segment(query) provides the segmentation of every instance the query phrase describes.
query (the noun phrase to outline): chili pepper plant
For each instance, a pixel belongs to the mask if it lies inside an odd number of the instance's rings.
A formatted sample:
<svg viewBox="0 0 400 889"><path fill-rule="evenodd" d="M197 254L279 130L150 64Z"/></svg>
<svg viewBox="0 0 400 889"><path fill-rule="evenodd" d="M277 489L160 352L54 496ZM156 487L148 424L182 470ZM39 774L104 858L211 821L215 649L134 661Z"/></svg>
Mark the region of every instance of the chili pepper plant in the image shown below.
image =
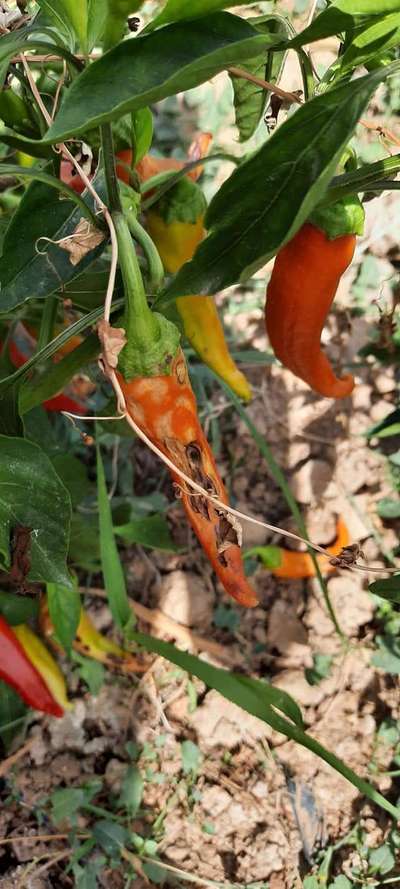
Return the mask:
<svg viewBox="0 0 400 889"><path fill-rule="evenodd" d="M135 627L135 604L127 592L123 543L175 548L164 516L138 513L130 462L137 439L156 455L162 479L168 472L174 492L222 589L243 608L255 607L259 599L247 576L242 551L242 516L232 505L199 417L190 369L206 364L253 436L293 514L299 537L308 541L309 550L297 564L281 547L268 564L278 577L319 577L335 630L342 632L324 587L324 567L347 568L358 560L342 518L338 525L338 544L316 556L301 514L279 466L242 405L253 397L239 358L232 356L214 297L233 285L241 285L276 257L271 277L265 276L265 327L275 356L322 398L346 398L354 386L353 376L332 369L320 343L321 332L342 274L350 264L364 224L364 202L398 187L398 139L385 159L369 164L358 161L354 138L379 87L400 77L400 0L333 0L323 6L312 4L310 21L299 31L278 1L265 13L261 2L238 5L228 0L160 0L151 4L133 0L30 0L2 5L0 40L0 238L0 559L4 591L0 599L0 675L15 691L0 687L12 723L20 730L24 714L18 692L31 707L58 716L70 705L54 657L90 655L107 666L138 676L156 654L165 658L328 762L373 802L398 819L400 809L305 730L300 708L289 694L255 677L218 668ZM163 101L213 80L217 76L229 78L238 139L228 154L205 130L171 156L161 156L157 128ZM80 603L83 574L101 573L121 647L98 638ZM316 41L336 40L337 57L323 72L315 70L309 50ZM125 459L125 469L117 500L107 450L112 433ZM279 84L289 54L298 56L298 85L292 93ZM203 185L210 165L230 171L207 202ZM399 595L391 578L386 597ZM2 738L10 741L10 726L3 725Z"/></svg>

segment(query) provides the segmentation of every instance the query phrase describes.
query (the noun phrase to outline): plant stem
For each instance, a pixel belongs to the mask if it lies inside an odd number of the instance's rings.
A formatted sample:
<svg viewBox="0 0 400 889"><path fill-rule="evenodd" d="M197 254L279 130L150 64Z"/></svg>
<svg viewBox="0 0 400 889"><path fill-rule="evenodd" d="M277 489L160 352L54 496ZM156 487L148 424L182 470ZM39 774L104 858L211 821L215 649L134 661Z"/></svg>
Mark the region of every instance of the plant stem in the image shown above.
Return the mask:
<svg viewBox="0 0 400 889"><path fill-rule="evenodd" d="M125 308L125 324L130 345L143 350L158 338L158 322L149 307L137 256L133 246L128 224L122 212L111 212L117 236L119 252L119 260L124 286L126 303Z"/></svg>
<svg viewBox="0 0 400 889"><path fill-rule="evenodd" d="M152 292L156 293L161 286L164 278L164 268L156 246L148 233L143 227L138 220L136 214L133 210L125 211L126 220L131 233L134 239L141 247L147 259L149 274L149 287Z"/></svg>

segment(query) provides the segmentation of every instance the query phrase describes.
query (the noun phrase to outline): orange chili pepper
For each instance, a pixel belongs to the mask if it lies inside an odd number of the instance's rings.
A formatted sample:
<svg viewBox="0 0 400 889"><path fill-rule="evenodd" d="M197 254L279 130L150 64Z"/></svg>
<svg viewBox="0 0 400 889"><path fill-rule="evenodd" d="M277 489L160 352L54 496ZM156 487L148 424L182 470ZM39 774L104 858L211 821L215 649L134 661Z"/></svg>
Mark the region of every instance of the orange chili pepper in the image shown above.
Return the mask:
<svg viewBox="0 0 400 889"><path fill-rule="evenodd" d="M274 576L286 579L304 579L316 576L315 565L309 552L302 552L290 550L276 546L267 546L265 547L254 547L246 552L246 558L253 555L260 556L266 567ZM326 548L326 553L331 557L339 556L342 550L350 544L350 536L346 525L342 517L337 519L336 538L335 542ZM336 570L335 566L330 564L329 559L321 554L317 554L316 559L322 573L327 574Z"/></svg>
<svg viewBox="0 0 400 889"><path fill-rule="evenodd" d="M196 401L190 383L185 360L182 351L178 349L168 376L136 377L128 381L118 373L119 382L125 398L128 412L139 427L164 454L169 457L180 470L224 503L228 504L228 498L209 445L198 420ZM208 558L227 593L242 605L250 607L256 605L258 600L244 573L241 551L236 530L228 515L203 496L183 488L183 482L176 473L171 472L172 478L181 491L181 499L189 520Z"/></svg>
<svg viewBox="0 0 400 889"><path fill-rule="evenodd" d="M347 397L354 389L354 378L350 374L339 378L335 375L327 357L321 350L320 339L323 326L336 292L340 279L352 260L357 236L348 233L330 240L320 228L306 222L292 240L281 249L277 255L268 288L265 315L267 332L272 347L279 360L297 376L306 382L320 395L335 398Z"/></svg>

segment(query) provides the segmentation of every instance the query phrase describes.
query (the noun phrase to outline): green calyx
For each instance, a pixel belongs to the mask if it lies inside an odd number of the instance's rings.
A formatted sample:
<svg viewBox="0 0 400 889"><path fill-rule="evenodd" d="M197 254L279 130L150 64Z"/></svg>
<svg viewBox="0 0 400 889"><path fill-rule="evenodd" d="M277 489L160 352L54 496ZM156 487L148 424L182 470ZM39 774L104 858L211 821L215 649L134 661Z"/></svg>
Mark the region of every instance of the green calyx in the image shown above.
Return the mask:
<svg viewBox="0 0 400 889"><path fill-rule="evenodd" d="M196 223L198 219L204 215L207 207L206 200L200 187L193 181L184 176L171 188L167 191L151 209L155 211L164 221L168 225L177 222L192 224Z"/></svg>
<svg viewBox="0 0 400 889"><path fill-rule="evenodd" d="M128 341L119 355L118 367L126 380L141 376L170 375L171 365L179 347L180 335L175 325L158 313L153 312L148 304L138 261L126 219L123 213L117 211L112 215L118 243L119 260L125 291L125 308L122 323Z"/></svg>
<svg viewBox="0 0 400 889"><path fill-rule="evenodd" d="M334 203L319 207L317 206L309 217L308 221L317 227L323 230L329 239L333 240L338 237L349 234L362 235L364 230L365 212L363 207L357 195L349 195Z"/></svg>
<svg viewBox="0 0 400 889"><path fill-rule="evenodd" d="M180 333L174 324L158 313L154 313L149 310L151 318L147 317L147 331L144 335L143 324L139 325L135 331L135 319L130 317L128 311L122 321L122 325L126 330L128 341L119 356L118 368L127 381L137 377L165 376L171 374L171 367L179 347L180 341Z"/></svg>

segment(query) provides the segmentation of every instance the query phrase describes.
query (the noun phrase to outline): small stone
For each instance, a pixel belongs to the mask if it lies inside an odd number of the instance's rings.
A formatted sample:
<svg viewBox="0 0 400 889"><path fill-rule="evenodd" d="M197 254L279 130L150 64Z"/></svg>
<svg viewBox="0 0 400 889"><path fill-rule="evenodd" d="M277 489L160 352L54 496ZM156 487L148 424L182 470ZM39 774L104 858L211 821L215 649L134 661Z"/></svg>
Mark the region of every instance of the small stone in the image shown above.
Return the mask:
<svg viewBox="0 0 400 889"><path fill-rule="evenodd" d="M372 406L370 413L370 418L373 423L379 422L387 417L394 409L393 404L382 399L381 399Z"/></svg>
<svg viewBox="0 0 400 889"><path fill-rule="evenodd" d="M165 576L162 580L159 595L158 606L165 615L185 626L210 626L214 604L214 596L211 590L197 576L192 573L176 570Z"/></svg>
<svg viewBox="0 0 400 889"><path fill-rule="evenodd" d="M213 786L205 788L202 792L201 806L206 813L216 817L220 815L229 808L232 802L232 798L228 792L217 785L213 785Z"/></svg>
<svg viewBox="0 0 400 889"><path fill-rule="evenodd" d="M310 460L294 473L291 480L291 488L297 500L301 503L309 503L316 502L321 499L332 475L332 468L325 460Z"/></svg>
<svg viewBox="0 0 400 889"><path fill-rule="evenodd" d="M362 411L369 412L371 404L371 399L372 387L366 384L359 384L355 386L352 395L352 406L354 411Z"/></svg>
<svg viewBox="0 0 400 889"><path fill-rule="evenodd" d="M108 763L105 771L104 778L106 785L116 794L120 793L122 781L127 769L127 764L113 757Z"/></svg>
<svg viewBox="0 0 400 889"><path fill-rule="evenodd" d="M378 392L383 395L391 392L396 389L396 384L392 370L388 370L379 374L374 378L375 386Z"/></svg>

